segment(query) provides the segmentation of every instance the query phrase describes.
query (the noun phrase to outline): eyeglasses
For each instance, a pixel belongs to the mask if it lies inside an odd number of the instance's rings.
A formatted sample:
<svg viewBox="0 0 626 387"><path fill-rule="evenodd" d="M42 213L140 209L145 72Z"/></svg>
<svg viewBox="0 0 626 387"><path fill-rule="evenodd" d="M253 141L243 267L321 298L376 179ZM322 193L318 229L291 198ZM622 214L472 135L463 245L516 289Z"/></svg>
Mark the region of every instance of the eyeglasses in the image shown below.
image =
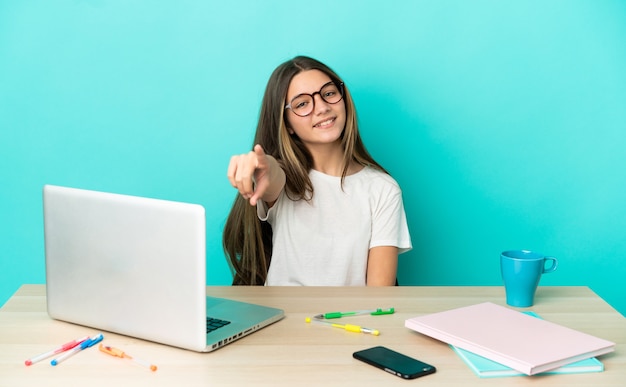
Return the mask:
<svg viewBox="0 0 626 387"><path fill-rule="evenodd" d="M342 100L343 96L343 83L336 84L332 81L322 86L322 87L319 91L312 94L305 94L307 93L300 94L293 98L289 104L285 106L285 109L291 109L293 113L301 117L309 116L313 112L315 104L314 95L319 94L323 101L329 104L335 104Z"/></svg>

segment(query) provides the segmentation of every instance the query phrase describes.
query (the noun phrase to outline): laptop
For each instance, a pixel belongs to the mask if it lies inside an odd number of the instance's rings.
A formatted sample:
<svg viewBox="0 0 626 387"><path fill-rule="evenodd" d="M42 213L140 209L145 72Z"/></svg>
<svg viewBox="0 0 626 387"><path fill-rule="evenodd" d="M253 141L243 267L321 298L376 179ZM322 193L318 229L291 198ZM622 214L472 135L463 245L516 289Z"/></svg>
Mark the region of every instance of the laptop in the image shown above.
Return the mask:
<svg viewBox="0 0 626 387"><path fill-rule="evenodd" d="M204 208L200 205L56 186L46 185L43 190L47 309L51 318L199 352L210 352L252 333L283 318L284 311L276 308L206 296L206 224Z"/></svg>

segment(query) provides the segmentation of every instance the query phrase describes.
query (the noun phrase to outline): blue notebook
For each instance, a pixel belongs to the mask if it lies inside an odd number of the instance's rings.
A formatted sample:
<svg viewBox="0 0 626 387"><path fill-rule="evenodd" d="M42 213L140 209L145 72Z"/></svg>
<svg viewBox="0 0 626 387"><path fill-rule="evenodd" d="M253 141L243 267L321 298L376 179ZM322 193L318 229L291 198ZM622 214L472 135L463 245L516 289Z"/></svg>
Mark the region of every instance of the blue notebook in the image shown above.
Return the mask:
<svg viewBox="0 0 626 387"><path fill-rule="evenodd" d="M451 345L451 347L459 356L472 370L476 375L482 378L487 378L513 376L526 376L525 374L508 367L473 353ZM537 375L558 374L588 373L597 372L602 372L604 369L604 364L595 358L588 359L572 363ZM539 318L537 314L533 312L522 312L533 316Z"/></svg>

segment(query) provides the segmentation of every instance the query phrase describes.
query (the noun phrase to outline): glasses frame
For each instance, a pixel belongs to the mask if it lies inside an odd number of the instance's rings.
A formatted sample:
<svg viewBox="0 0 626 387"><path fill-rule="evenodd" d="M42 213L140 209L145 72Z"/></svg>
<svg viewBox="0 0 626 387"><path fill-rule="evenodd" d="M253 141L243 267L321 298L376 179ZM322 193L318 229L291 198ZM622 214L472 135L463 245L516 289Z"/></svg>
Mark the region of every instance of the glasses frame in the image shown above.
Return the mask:
<svg viewBox="0 0 626 387"><path fill-rule="evenodd" d="M344 82L338 82L330 81L322 86L319 91L312 93L313 94L303 93L299 94L292 98L289 104L285 105L284 109L288 109L292 111L296 115L300 117L304 117L308 116L314 112L315 108L315 95L319 95L322 100L326 103L334 105L344 99ZM308 114L302 115L296 113L292 107L293 100L303 96L310 96L312 101L312 110ZM330 84L334 84L338 88L341 98L335 102L328 102L324 97L321 92L322 90Z"/></svg>

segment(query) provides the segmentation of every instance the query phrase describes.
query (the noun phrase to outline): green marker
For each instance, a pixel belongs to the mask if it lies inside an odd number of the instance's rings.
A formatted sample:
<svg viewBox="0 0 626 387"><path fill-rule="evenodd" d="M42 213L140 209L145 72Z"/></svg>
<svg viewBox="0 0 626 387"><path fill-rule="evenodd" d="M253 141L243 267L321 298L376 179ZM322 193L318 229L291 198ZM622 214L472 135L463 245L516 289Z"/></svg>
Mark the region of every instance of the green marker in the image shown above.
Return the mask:
<svg viewBox="0 0 626 387"><path fill-rule="evenodd" d="M333 319L350 316L362 315L367 314L375 316L392 314L395 312L395 308L383 309L379 308L372 310L364 310L348 312L332 312L321 314L314 316L314 318L319 319Z"/></svg>

